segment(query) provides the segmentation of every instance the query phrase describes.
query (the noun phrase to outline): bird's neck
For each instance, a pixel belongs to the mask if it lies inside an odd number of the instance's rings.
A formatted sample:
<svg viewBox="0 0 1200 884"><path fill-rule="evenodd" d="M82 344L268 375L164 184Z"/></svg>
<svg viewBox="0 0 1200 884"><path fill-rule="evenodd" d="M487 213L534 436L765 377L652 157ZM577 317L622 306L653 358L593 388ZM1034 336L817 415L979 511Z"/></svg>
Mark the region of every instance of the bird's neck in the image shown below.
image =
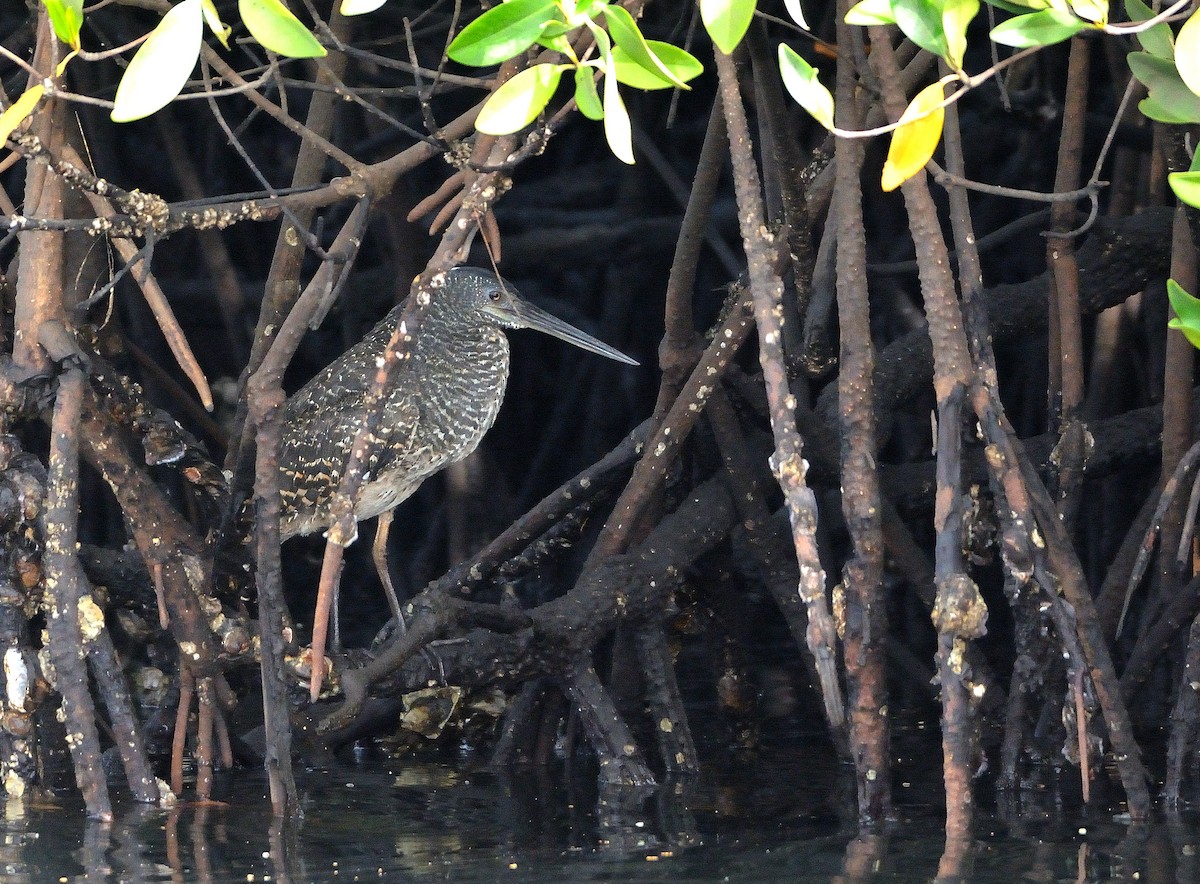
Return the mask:
<svg viewBox="0 0 1200 884"><path fill-rule="evenodd" d="M421 326L410 376L421 389L420 399L424 420L448 450L467 452L473 449L495 420L506 388L509 365L509 346L503 331L497 327L478 325L469 328L458 322L441 326L436 322Z"/></svg>
<svg viewBox="0 0 1200 884"><path fill-rule="evenodd" d="M417 357L422 359L479 360L485 353L490 355L484 362L489 362L503 350L503 358L507 360L508 344L503 331L494 325L470 321L452 313L446 306L436 307L424 318L416 338Z"/></svg>

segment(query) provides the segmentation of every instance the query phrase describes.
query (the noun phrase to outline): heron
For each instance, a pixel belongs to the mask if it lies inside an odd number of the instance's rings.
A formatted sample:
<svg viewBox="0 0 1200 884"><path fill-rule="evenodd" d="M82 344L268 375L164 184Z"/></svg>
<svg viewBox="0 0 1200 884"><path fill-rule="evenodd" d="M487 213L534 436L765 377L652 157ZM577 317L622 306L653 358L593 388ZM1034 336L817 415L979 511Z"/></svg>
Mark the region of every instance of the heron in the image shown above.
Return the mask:
<svg viewBox="0 0 1200 884"><path fill-rule="evenodd" d="M371 555L398 629L405 623L389 570L386 547L395 508L415 492L424 480L471 454L494 423L502 404L509 372L510 349L505 330L527 328L546 333L595 354L635 367L639 362L523 299L514 287L494 273L479 268L457 267L433 278L433 298L410 347L409 358L397 365L377 406L383 410L375 445L354 511L356 521L379 518ZM360 341L313 378L287 401L279 455L282 539L324 531L332 525L330 507L355 440L371 409L368 398L380 361L404 306L398 305ZM323 648L313 648L314 661L323 656Z"/></svg>

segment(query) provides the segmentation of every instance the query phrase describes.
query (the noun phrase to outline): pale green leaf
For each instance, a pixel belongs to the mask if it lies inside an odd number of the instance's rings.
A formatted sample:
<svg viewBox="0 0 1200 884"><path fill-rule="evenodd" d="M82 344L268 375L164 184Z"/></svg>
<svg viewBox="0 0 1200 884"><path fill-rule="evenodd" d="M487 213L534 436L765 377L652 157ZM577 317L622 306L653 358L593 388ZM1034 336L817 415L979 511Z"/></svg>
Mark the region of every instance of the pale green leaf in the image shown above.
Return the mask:
<svg viewBox="0 0 1200 884"><path fill-rule="evenodd" d="M595 83L595 70L591 67L584 65L575 69L575 99L580 112L586 117L593 120L601 120L604 116L604 110Z"/></svg>
<svg viewBox="0 0 1200 884"><path fill-rule="evenodd" d="M961 70L967 43L966 35L967 27L979 11L979 0L943 0L942 22L947 48L947 62L955 70Z"/></svg>
<svg viewBox="0 0 1200 884"><path fill-rule="evenodd" d="M648 44L630 13L619 5L610 5L605 8L604 12L615 47L620 47L628 58L645 69L650 73L666 79L677 87L688 89L684 81L677 78L674 73L655 53Z"/></svg>
<svg viewBox="0 0 1200 884"><path fill-rule="evenodd" d="M196 65L201 45L204 27L201 0L184 0L168 11L148 38L140 47L124 73L116 91L114 107L110 115L113 122L125 122L140 119L156 112L175 98L183 88Z"/></svg>
<svg viewBox="0 0 1200 884"><path fill-rule="evenodd" d="M1200 10L1197 10L1183 25L1177 35L1175 45L1175 64L1184 83L1194 94L1200 95Z"/></svg>
<svg viewBox="0 0 1200 884"><path fill-rule="evenodd" d="M676 81L689 81L703 72L703 65L687 51L668 43L650 40L646 43L657 57L675 75L672 81L648 70L630 58L622 46L618 45L611 48L617 78L620 83L642 90L653 90L673 88Z"/></svg>
<svg viewBox="0 0 1200 884"><path fill-rule="evenodd" d="M202 0L202 8L205 20L209 28L225 48L229 48L228 39L231 33L232 29L221 20L219 13L212 0Z"/></svg>
<svg viewBox="0 0 1200 884"><path fill-rule="evenodd" d="M502 135L518 131L531 123L541 112L555 93L565 66L552 64L537 64L520 72L500 86L481 109L476 122L476 128L485 134Z"/></svg>
<svg viewBox="0 0 1200 884"><path fill-rule="evenodd" d="M388 0L342 0L340 11L342 15L347 17L365 14L375 11L385 4Z"/></svg>
<svg viewBox="0 0 1200 884"><path fill-rule="evenodd" d="M622 98L619 93L618 81L611 67L604 78L603 100L605 137L614 155L623 162L631 165L635 162L632 149L632 131L630 119Z"/></svg>
<svg viewBox="0 0 1200 884"><path fill-rule="evenodd" d="M604 126L605 136L611 150L618 159L629 164L634 164L632 149L632 129L630 120L619 90L610 35L590 20L587 25L595 40L604 71L603 96Z"/></svg>
<svg viewBox="0 0 1200 884"><path fill-rule="evenodd" d="M1191 344L1196 348L1200 348L1200 300L1189 293L1180 286L1172 279L1167 280L1167 291L1171 305L1176 315L1168 323L1169 328L1180 330Z"/></svg>
<svg viewBox="0 0 1200 884"><path fill-rule="evenodd" d="M1069 0L1070 8L1081 18L1087 21L1093 22L1101 26L1107 24L1109 12L1108 0Z"/></svg>
<svg viewBox="0 0 1200 884"><path fill-rule="evenodd" d="M810 27L806 20L799 0L784 0L785 7L790 16L797 25L806 30L811 31Z"/></svg>
<svg viewBox="0 0 1200 884"><path fill-rule="evenodd" d="M1168 180L1172 190L1180 201L1194 208L1200 208L1200 172L1194 171L1169 173Z"/></svg>
<svg viewBox="0 0 1200 884"><path fill-rule="evenodd" d="M834 125L834 100L832 94L818 79L818 71L793 50L785 44L780 44L778 52L781 75L784 86L795 101L799 104L819 123L827 129L832 129Z"/></svg>
<svg viewBox="0 0 1200 884"><path fill-rule="evenodd" d="M28 89L0 114L0 147L4 144L12 133L34 110L44 91L44 87L40 84L35 84Z"/></svg>
<svg viewBox="0 0 1200 884"><path fill-rule="evenodd" d="M80 49L80 32L83 19L83 0L42 0L46 9L53 29L59 40L75 49Z"/></svg>
<svg viewBox="0 0 1200 884"><path fill-rule="evenodd" d="M861 0L848 11L844 20L848 24L865 27L895 24L896 20L893 12L891 0Z"/></svg>
<svg viewBox="0 0 1200 884"><path fill-rule="evenodd" d="M917 94L897 122L904 124L894 131L882 172L881 186L884 191L892 191L918 173L931 159L942 135L945 111L940 105L944 98L944 88L942 83L938 82L930 85Z"/></svg>
<svg viewBox="0 0 1200 884"><path fill-rule="evenodd" d="M1164 21L1135 35L1142 49L1156 56L1171 61L1174 56L1174 38L1170 27ZM1131 22L1144 22L1154 17L1156 13L1142 0L1125 0L1125 9Z"/></svg>
<svg viewBox="0 0 1200 884"><path fill-rule="evenodd" d="M547 23L555 18L555 0L511 0L492 7L466 26L449 45L447 53L451 59L462 64L474 66L491 66L512 58L529 48L542 34Z"/></svg>
<svg viewBox="0 0 1200 884"><path fill-rule="evenodd" d="M1067 13L1052 9L1047 9L1042 11L1016 17L1002 23L991 31L991 38L994 42L1017 48L1052 45L1068 39L1088 27L1085 23Z"/></svg>
<svg viewBox="0 0 1200 884"><path fill-rule="evenodd" d="M290 58L307 58L324 57L327 53L310 31L300 22L280 0L239 0L239 11L243 21L253 37L266 49Z"/></svg>
<svg viewBox="0 0 1200 884"><path fill-rule="evenodd" d="M719 50L727 54L732 53L747 31L756 7L756 0L700 0L701 18L710 37Z"/></svg>

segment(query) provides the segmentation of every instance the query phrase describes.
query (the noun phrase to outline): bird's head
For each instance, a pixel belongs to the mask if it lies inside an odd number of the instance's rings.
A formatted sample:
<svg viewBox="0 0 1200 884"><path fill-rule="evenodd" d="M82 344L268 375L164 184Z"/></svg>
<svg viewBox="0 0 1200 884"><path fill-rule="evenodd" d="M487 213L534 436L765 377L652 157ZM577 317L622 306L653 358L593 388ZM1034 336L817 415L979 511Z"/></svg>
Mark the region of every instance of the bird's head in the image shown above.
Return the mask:
<svg viewBox="0 0 1200 884"><path fill-rule="evenodd" d="M487 322L506 328L529 328L551 335L583 349L629 365L638 365L639 363L612 347L524 300L512 285L491 272L477 268L458 267L446 272L443 298L447 306L452 306L460 316L475 315Z"/></svg>

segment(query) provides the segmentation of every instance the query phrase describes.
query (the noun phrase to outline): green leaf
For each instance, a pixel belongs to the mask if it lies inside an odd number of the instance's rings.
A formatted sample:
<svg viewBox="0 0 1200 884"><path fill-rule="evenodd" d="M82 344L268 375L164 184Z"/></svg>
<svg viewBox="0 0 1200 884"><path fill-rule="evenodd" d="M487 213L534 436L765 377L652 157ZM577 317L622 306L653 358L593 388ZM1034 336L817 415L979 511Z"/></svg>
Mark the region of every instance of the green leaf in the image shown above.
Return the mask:
<svg viewBox="0 0 1200 884"><path fill-rule="evenodd" d="M542 34L546 24L555 17L555 0L511 0L493 7L468 24L449 45L447 53L451 59L462 64L476 66L491 66L512 58L529 48Z"/></svg>
<svg viewBox="0 0 1200 884"><path fill-rule="evenodd" d="M710 37L719 50L730 55L746 33L756 8L756 0L700 0L701 18Z"/></svg>
<svg viewBox="0 0 1200 884"><path fill-rule="evenodd" d="M1184 83L1194 94L1200 95L1200 10L1197 10L1183 25L1177 35L1175 46L1175 64Z"/></svg>
<svg viewBox="0 0 1200 884"><path fill-rule="evenodd" d="M994 42L1018 48L1052 45L1068 39L1089 26L1068 13L1053 9L1047 9L1042 11L1016 17L1002 23L992 30L991 38Z"/></svg>
<svg viewBox="0 0 1200 884"><path fill-rule="evenodd" d="M206 23L225 49L229 48L228 39L233 29L222 21L213 0L202 0L203 15Z"/></svg>
<svg viewBox="0 0 1200 884"><path fill-rule="evenodd" d="M1172 278L1167 280L1167 290L1169 299L1176 316L1167 323L1169 328L1180 330L1191 344L1195 347L1200 348L1200 300L1193 296L1176 283Z"/></svg>
<svg viewBox="0 0 1200 884"><path fill-rule="evenodd" d="M584 65L575 69L575 99L580 112L586 117L592 120L601 120L604 116L604 109L595 84L595 73L592 67Z"/></svg>
<svg viewBox="0 0 1200 884"><path fill-rule="evenodd" d="M593 19L600 13L603 8L609 4L610 0L578 0L577 5L577 9L580 15Z"/></svg>
<svg viewBox="0 0 1200 884"><path fill-rule="evenodd" d="M657 56L647 43L630 13L619 5L608 5L604 11L611 35L616 46L621 48L630 59L650 73L666 79L676 86L685 89L690 88L671 71Z"/></svg>
<svg viewBox="0 0 1200 884"><path fill-rule="evenodd" d="M781 75L784 86L795 101L799 104L819 123L827 129L832 129L834 125L834 100L832 95L817 77L818 71L793 50L785 44L781 44L778 51Z"/></svg>
<svg viewBox="0 0 1200 884"><path fill-rule="evenodd" d="M476 122L477 130L486 134L503 135L518 131L531 123L546 106L558 87L563 69L570 65L537 64L518 73L498 88L481 109Z"/></svg>
<svg viewBox="0 0 1200 884"><path fill-rule="evenodd" d="M80 46L80 32L83 19L83 0L42 0L47 11L53 30L60 41L78 50Z"/></svg>
<svg viewBox="0 0 1200 884"><path fill-rule="evenodd" d="M340 11L342 15L347 17L365 14L375 11L385 4L388 0L342 0Z"/></svg>
<svg viewBox="0 0 1200 884"><path fill-rule="evenodd" d="M1164 21L1135 35L1142 49L1151 54L1169 61L1174 58L1174 38L1170 28ZM1154 17L1156 13L1141 0L1125 0L1125 9L1131 22L1144 22Z"/></svg>
<svg viewBox="0 0 1200 884"><path fill-rule="evenodd" d="M865 27L895 24L896 21L891 0L862 0L846 12L845 23Z"/></svg>
<svg viewBox="0 0 1200 884"><path fill-rule="evenodd" d="M1133 52L1126 57L1131 71L1149 90L1149 98L1138 105L1147 117L1165 122L1200 122L1200 98L1185 85L1174 63L1145 52ZM1150 111L1160 111L1170 119L1155 115ZM1151 105L1146 108L1147 100Z"/></svg>
<svg viewBox="0 0 1200 884"><path fill-rule="evenodd" d="M1180 201L1194 208L1200 208L1200 172L1196 171L1169 173L1168 180L1172 190Z"/></svg>
<svg viewBox="0 0 1200 884"><path fill-rule="evenodd" d="M296 18L280 0L238 0L239 11L244 23L252 35L264 48L290 58L309 58L324 57L327 53L310 31Z"/></svg>
<svg viewBox="0 0 1200 884"><path fill-rule="evenodd" d="M571 57L571 46L569 38L562 34L548 36L544 34L535 41L535 45L539 45L568 57Z"/></svg>
<svg viewBox="0 0 1200 884"><path fill-rule="evenodd" d="M618 81L631 87L648 91L674 87L677 80L686 82L691 80L703 72L703 66L694 56L682 49L669 43L650 40L647 44L658 58L674 74L675 80L668 80L654 72L649 71L629 57L621 45L612 47L612 54Z"/></svg>
<svg viewBox="0 0 1200 884"><path fill-rule="evenodd" d="M614 155L624 163L631 165L635 162L632 150L632 131L630 119L622 98L619 93L618 82L611 64L610 53L610 67L604 78L603 104L604 114L604 128L607 141Z"/></svg>
<svg viewBox="0 0 1200 884"><path fill-rule="evenodd" d="M966 31L968 26L979 12L979 0L944 0L942 10L942 24L947 46L947 62L955 70L961 70L967 44Z"/></svg>
<svg viewBox="0 0 1200 884"><path fill-rule="evenodd" d="M916 44L936 56L946 58L948 53L948 47L942 21L941 4L935 4L925 0L893 0L892 9L897 25L903 33Z"/></svg>
<svg viewBox="0 0 1200 884"><path fill-rule="evenodd" d="M0 114L0 147L4 144L12 133L35 109L44 91L44 86L39 83L30 87Z"/></svg>
<svg viewBox="0 0 1200 884"><path fill-rule="evenodd" d="M1194 122L1200 122L1200 120L1180 114L1162 105L1150 95L1139 102L1138 109L1147 119L1169 124L1186 124Z"/></svg>
<svg viewBox="0 0 1200 884"><path fill-rule="evenodd" d="M594 21L609 4L610 0L560 0L557 4L563 18L572 29L577 27L584 26L590 21Z"/></svg>
<svg viewBox="0 0 1200 884"><path fill-rule="evenodd" d="M557 18L552 17L545 22L539 37L539 41L565 35L571 32L575 27Z"/></svg>
<svg viewBox="0 0 1200 884"><path fill-rule="evenodd" d="M125 122L140 119L156 112L175 98L183 88L196 65L201 45L204 27L201 0L184 0L167 12L148 38L140 47L124 73L116 91L115 104L110 116L114 122Z"/></svg>
<svg viewBox="0 0 1200 884"><path fill-rule="evenodd" d="M544 24L542 30L535 43L570 58L574 57L570 41L567 35L575 28L557 18L550 18Z"/></svg>

